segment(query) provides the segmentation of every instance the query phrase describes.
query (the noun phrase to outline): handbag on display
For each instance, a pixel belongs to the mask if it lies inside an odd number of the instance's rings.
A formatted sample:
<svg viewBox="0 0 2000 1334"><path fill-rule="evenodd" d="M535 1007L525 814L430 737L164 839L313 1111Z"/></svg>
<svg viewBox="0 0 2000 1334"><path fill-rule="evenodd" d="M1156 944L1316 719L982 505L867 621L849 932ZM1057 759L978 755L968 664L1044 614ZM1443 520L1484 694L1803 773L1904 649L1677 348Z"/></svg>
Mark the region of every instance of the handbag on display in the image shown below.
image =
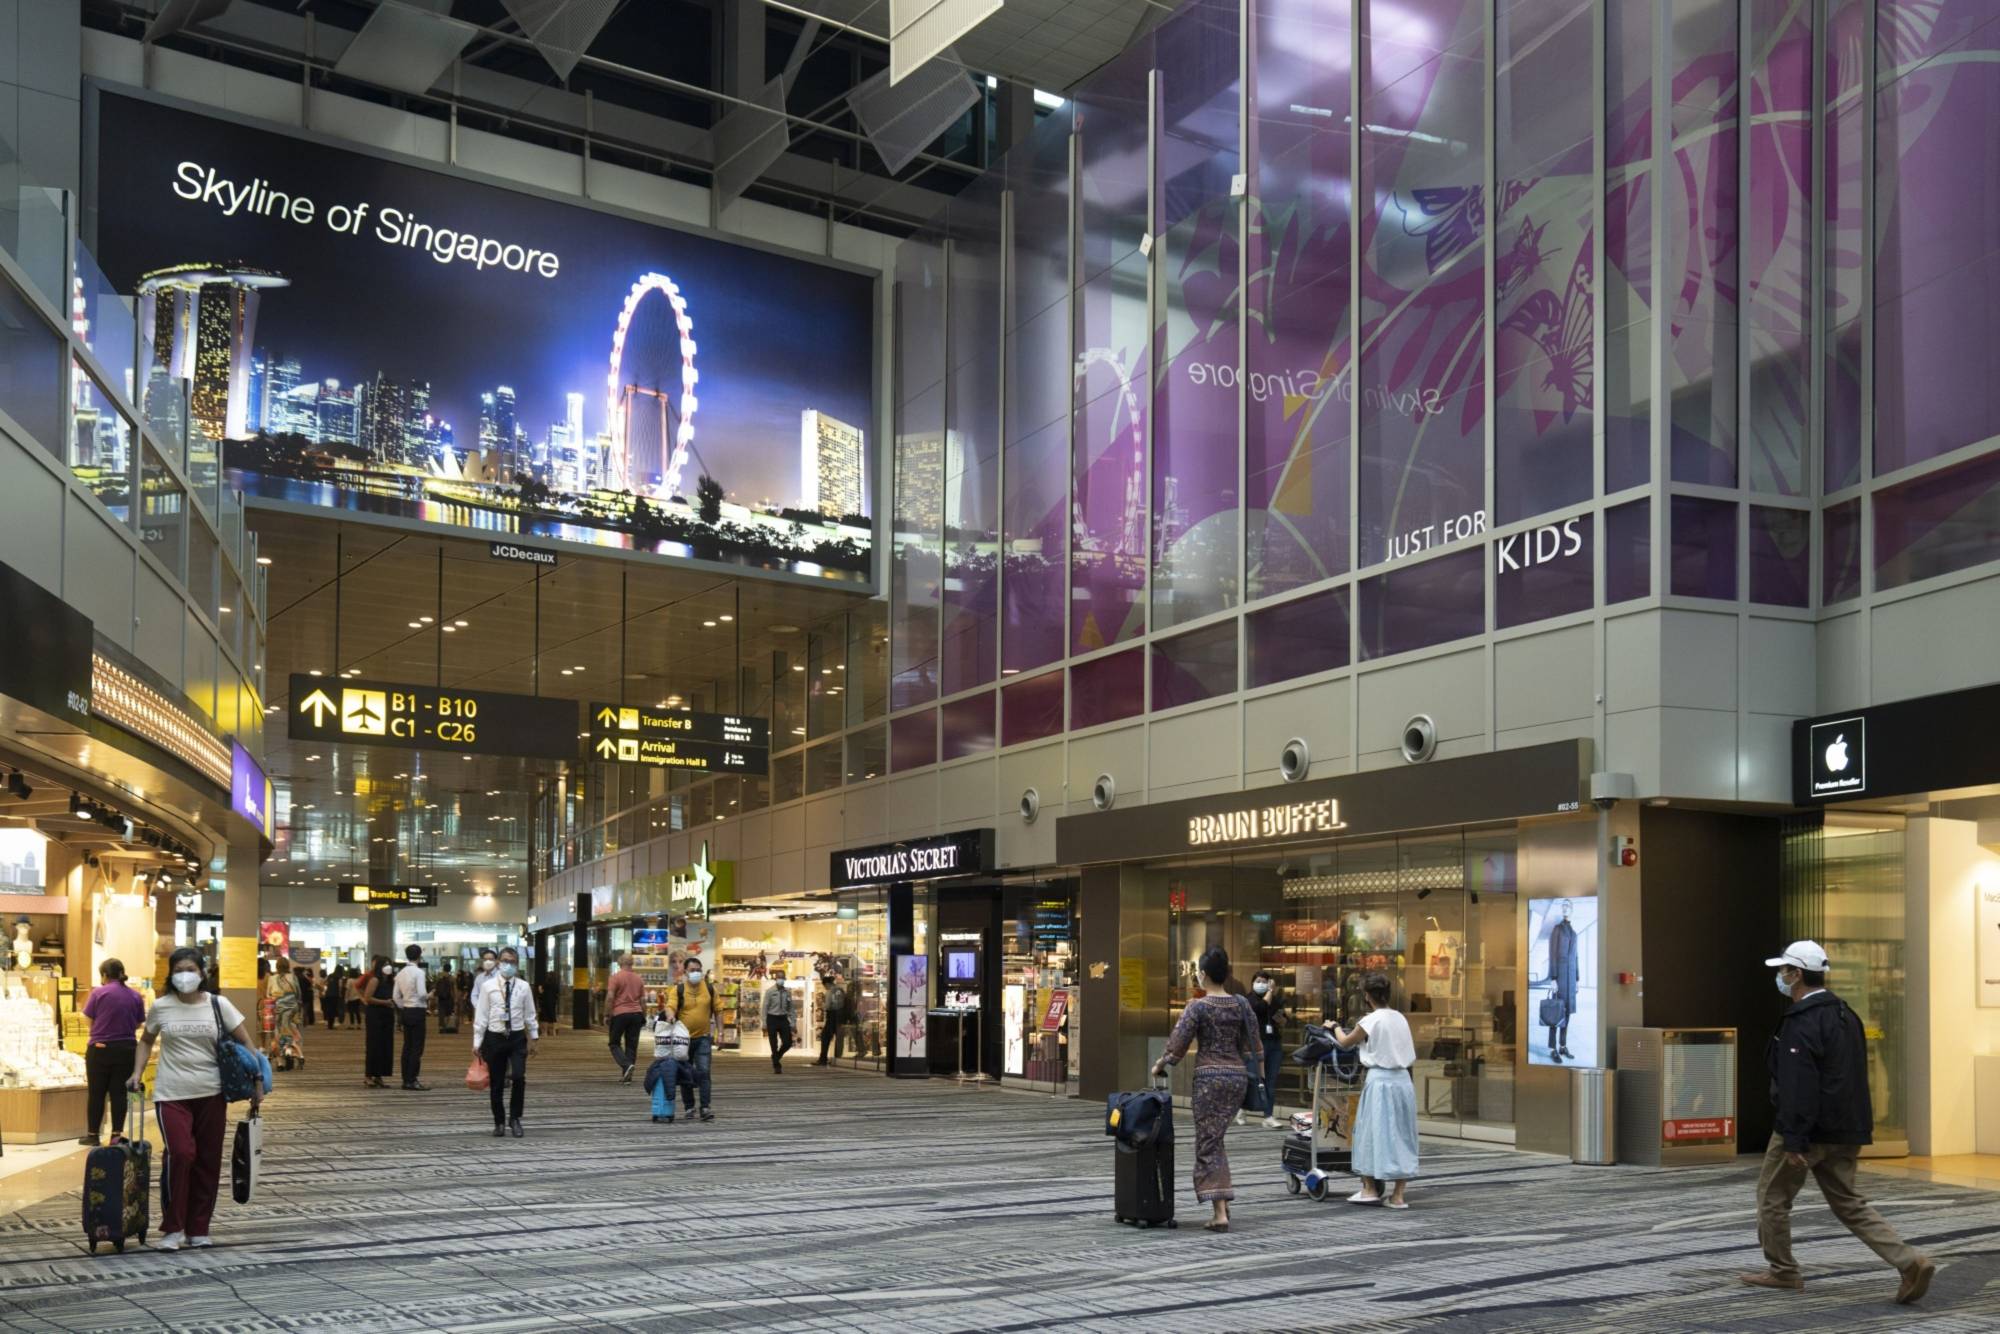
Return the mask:
<svg viewBox="0 0 2000 1334"><path fill-rule="evenodd" d="M255 1112L237 1123L231 1157L231 1191L234 1202L247 1205L253 1199L260 1170L262 1141L262 1119Z"/></svg>

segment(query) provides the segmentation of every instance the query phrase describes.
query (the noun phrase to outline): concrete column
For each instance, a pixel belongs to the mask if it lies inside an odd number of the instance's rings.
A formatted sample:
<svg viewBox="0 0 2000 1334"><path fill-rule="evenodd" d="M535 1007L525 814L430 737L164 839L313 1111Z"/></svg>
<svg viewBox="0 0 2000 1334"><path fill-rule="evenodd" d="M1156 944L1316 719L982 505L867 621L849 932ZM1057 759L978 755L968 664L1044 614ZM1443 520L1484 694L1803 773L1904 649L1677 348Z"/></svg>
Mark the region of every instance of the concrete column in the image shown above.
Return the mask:
<svg viewBox="0 0 2000 1334"><path fill-rule="evenodd" d="M0 185L11 208L18 189L26 185L80 192L81 21L75 0L0 0L0 144L12 151L0 151Z"/></svg>
<svg viewBox="0 0 2000 1334"><path fill-rule="evenodd" d="M576 895L572 953L572 1026L578 1030L588 1030L592 1025L591 989L592 985L589 944L591 929L591 894L583 893Z"/></svg>
<svg viewBox="0 0 2000 1334"><path fill-rule="evenodd" d="M226 855L223 929L218 963L220 992L246 1016L253 1040L257 1035L259 994L256 966L261 920L260 874L261 852L259 836L245 821L231 819L232 832Z"/></svg>
<svg viewBox="0 0 2000 1334"><path fill-rule="evenodd" d="M397 883L397 832L393 816L372 819L369 824L368 880L371 885L385 885ZM368 949L371 963L377 954L395 961L399 957L395 948L396 909L370 907L367 912Z"/></svg>

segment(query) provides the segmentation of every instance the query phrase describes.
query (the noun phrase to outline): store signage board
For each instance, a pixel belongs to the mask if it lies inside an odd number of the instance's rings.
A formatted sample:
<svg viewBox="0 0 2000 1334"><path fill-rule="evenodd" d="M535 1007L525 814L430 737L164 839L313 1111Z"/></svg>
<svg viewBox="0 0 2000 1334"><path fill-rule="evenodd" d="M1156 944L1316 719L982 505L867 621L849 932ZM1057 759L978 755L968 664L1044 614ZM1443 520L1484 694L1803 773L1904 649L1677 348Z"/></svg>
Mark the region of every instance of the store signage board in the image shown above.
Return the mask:
<svg viewBox="0 0 2000 1334"><path fill-rule="evenodd" d="M830 884L833 889L984 873L994 869L995 831L986 827L900 842L838 851L831 856Z"/></svg>
<svg viewBox="0 0 2000 1334"><path fill-rule="evenodd" d="M0 653L0 693L56 717L89 716L92 679L93 626L89 619L24 575L0 563L0 642L7 650Z"/></svg>
<svg viewBox="0 0 2000 1334"><path fill-rule="evenodd" d="M341 882L337 888L337 903L365 905L371 909L401 907L431 907L437 904L437 892L434 886L400 885L373 885L351 882Z"/></svg>
<svg viewBox="0 0 2000 1334"><path fill-rule="evenodd" d="M294 673L290 678L289 735L292 739L471 754L559 760L575 760L578 741L574 701L443 687L355 680L332 681Z"/></svg>
<svg viewBox="0 0 2000 1334"><path fill-rule="evenodd" d="M273 835L273 786L259 765L239 743L232 743L232 809L248 821L268 840Z"/></svg>
<svg viewBox="0 0 2000 1334"><path fill-rule="evenodd" d="M1959 789L1987 789L1997 776L1992 740L2000 731L2000 683L1896 701L1793 722L1792 796L1796 806L1810 807L1852 799L1882 799L1930 795L1935 800L1949 800Z"/></svg>
<svg viewBox="0 0 2000 1334"><path fill-rule="evenodd" d="M1344 830L1337 799L1329 797L1316 800L1265 805L1247 805L1210 814L1191 815L1187 822L1187 846L1194 849L1242 843L1270 843Z"/></svg>
<svg viewBox="0 0 2000 1334"><path fill-rule="evenodd" d="M769 769L769 725L767 719L594 702L589 705L587 746L592 759L654 767L764 775Z"/></svg>
<svg viewBox="0 0 2000 1334"><path fill-rule="evenodd" d="M1867 791L1866 719L1858 715L1811 724L1809 730L1810 795L1820 799L1860 795Z"/></svg>
<svg viewBox="0 0 2000 1334"><path fill-rule="evenodd" d="M1576 812L1588 798L1594 748L1589 739L1575 739L1272 786L1258 790L1141 804L1062 817L1058 819L1054 863L1066 865L1120 863L1212 851L1304 844L1419 827L1469 824Z"/></svg>

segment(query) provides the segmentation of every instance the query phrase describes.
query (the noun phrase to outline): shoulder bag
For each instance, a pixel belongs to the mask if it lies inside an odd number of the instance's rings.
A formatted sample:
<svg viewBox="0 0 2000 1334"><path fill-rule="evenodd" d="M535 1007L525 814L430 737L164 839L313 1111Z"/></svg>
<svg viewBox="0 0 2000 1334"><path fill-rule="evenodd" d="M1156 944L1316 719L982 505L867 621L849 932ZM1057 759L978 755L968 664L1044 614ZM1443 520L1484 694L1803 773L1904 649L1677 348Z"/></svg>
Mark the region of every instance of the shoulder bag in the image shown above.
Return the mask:
<svg viewBox="0 0 2000 1334"><path fill-rule="evenodd" d="M1266 1082L1264 1076L1261 1039L1252 1050L1247 1050L1243 1057L1247 1082L1241 1109L1248 1111L1263 1111L1266 1104ZM1245 1032L1253 1036L1258 1034L1258 1025L1254 1010L1247 998L1239 995L1232 997L1245 1024Z"/></svg>
<svg viewBox="0 0 2000 1334"><path fill-rule="evenodd" d="M216 1027L216 1057L222 1093L228 1103L251 1099L263 1081L262 1064L257 1054L234 1039L225 1027L218 997L210 996Z"/></svg>

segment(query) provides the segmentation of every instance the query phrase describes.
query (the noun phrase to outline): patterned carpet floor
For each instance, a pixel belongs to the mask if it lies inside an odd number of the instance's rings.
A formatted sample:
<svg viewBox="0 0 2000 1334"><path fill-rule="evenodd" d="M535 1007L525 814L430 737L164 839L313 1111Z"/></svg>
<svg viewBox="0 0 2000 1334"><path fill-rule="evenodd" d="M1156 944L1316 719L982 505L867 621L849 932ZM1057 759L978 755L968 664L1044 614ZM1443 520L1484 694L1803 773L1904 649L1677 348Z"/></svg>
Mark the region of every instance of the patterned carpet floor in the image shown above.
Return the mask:
<svg viewBox="0 0 2000 1334"><path fill-rule="evenodd" d="M1803 1329L1968 1331L2000 1329L2000 1194L1873 1177L1864 1180L1887 1218L1945 1265L1922 1308L1892 1306L1895 1277L1833 1220L1808 1186L1795 1225L1808 1288L1792 1295L1747 1290L1733 1276L1756 1265L1752 1164L1668 1171L1578 1168L1556 1159L1447 1142L1425 1142L1424 1176L1401 1215L1287 1196L1278 1166L1278 1132L1241 1127L1229 1139L1239 1196L1231 1234L1208 1235L1184 1180L1179 1231L1135 1231L1111 1220L1111 1147L1100 1131L1101 1109L1070 1100L814 1069L794 1060L781 1078L756 1059L718 1057L714 1123L653 1126L640 1088L618 1084L600 1036L564 1033L531 1062L526 1140L492 1140L484 1098L461 1087L468 1038L431 1035L425 1093L361 1088L359 1038L321 1033L266 1105L266 1147L259 1198L218 1207L212 1251L86 1255L75 1190L0 1217L0 1329L27 1331L212 1331L857 1330L936 1331L1109 1330L1774 1331ZM1192 1160L1191 1126L1182 1124L1181 1170Z"/></svg>

